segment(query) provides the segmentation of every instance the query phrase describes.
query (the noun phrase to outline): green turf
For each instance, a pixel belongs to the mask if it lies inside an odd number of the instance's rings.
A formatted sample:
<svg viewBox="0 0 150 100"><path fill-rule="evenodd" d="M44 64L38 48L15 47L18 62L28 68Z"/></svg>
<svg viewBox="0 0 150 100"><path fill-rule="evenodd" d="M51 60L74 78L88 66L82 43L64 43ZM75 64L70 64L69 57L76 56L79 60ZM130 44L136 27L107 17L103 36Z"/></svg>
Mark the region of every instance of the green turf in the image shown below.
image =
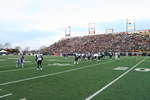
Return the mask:
<svg viewBox="0 0 150 100"><path fill-rule="evenodd" d="M112 81L126 71L118 71L112 69L119 66L131 68L140 61L146 57L121 57L121 61L110 60L107 58L101 61L87 61L83 60L78 63L80 64L73 64L75 58L71 57L64 59L63 57L45 56L44 57L43 67L43 71L36 70L36 65L34 56L25 56L26 63L24 68L16 68L15 64L17 56L0 56L0 90L0 96L10 93L14 95L3 98L1 100L19 100L24 97L28 100L83 100L97 91ZM149 87L150 79L149 81L150 72L138 72L133 70L113 84L105 90L99 94L95 96L92 100L149 100L150 96L150 85ZM135 68L150 68L150 58L147 58L144 62ZM12 82L24 79L26 79L38 76L42 76L43 75L50 75L45 77L28 80L23 81L19 82L11 83ZM49 64L57 64L55 63L66 64L71 64L66 66L48 65ZM6 82L10 82L10 84L3 85L3 83L8 83ZM64 73L57 73L62 72Z"/></svg>

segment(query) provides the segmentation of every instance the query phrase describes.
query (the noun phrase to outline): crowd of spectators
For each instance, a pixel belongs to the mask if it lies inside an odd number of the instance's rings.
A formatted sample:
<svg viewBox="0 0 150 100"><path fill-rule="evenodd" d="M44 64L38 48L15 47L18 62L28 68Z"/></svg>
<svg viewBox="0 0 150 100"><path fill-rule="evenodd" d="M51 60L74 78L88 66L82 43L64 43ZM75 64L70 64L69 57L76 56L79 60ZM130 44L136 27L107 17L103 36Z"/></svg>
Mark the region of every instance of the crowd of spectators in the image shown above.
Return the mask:
<svg viewBox="0 0 150 100"><path fill-rule="evenodd" d="M55 43L49 47L44 50L52 54L70 53L76 53L74 52L81 53L91 53L106 52L104 51L111 52L149 52L150 50L150 35L146 34L135 33L133 34L105 34L93 35L80 37L76 37L63 40L59 40L61 41Z"/></svg>

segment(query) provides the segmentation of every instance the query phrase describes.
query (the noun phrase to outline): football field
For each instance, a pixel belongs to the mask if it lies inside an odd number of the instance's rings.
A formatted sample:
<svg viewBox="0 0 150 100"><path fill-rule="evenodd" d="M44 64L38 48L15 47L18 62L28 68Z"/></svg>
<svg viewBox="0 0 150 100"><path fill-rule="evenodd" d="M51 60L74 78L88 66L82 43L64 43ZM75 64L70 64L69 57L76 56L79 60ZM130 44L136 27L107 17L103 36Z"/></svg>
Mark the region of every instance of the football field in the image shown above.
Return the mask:
<svg viewBox="0 0 150 100"><path fill-rule="evenodd" d="M148 57L135 56L127 57L121 57L120 61L116 61L113 59L108 59L107 57L103 60L99 61L93 60L82 60L77 64L73 64L75 58L71 57L65 58L61 57L49 56L44 56L43 67L42 71L36 69L36 64L34 56L25 56L25 63L24 68L16 68L16 62L17 56L0 56L0 100L150 100L150 58Z"/></svg>

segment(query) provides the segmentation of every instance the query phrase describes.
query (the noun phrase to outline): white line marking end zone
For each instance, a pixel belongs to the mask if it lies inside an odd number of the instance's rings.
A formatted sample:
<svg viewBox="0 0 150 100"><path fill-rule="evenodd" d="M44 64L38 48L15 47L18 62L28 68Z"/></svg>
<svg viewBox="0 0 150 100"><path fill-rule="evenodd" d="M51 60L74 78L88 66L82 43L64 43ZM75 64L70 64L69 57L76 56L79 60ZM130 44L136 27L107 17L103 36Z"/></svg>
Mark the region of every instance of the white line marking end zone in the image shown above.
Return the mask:
<svg viewBox="0 0 150 100"><path fill-rule="evenodd" d="M0 96L0 99L5 97L13 95L14 94L10 93L2 96Z"/></svg>
<svg viewBox="0 0 150 100"><path fill-rule="evenodd" d="M146 58L145 58L139 62L132 67L128 70L115 79L103 87L99 90L94 93L85 99L86 100L90 100L103 91L114 83L120 79L124 76L135 68L140 64L146 60Z"/></svg>

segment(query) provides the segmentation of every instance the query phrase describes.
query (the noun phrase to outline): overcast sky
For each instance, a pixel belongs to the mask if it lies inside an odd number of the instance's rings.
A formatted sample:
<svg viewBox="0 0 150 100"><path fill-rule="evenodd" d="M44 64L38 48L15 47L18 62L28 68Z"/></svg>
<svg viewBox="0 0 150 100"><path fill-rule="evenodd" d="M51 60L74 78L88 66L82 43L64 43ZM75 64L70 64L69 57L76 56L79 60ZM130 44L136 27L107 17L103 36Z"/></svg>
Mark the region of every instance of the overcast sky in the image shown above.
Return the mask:
<svg viewBox="0 0 150 100"><path fill-rule="evenodd" d="M28 46L32 49L37 49L42 46L47 46L55 42L64 37L64 27L71 25L72 27L72 35L74 36L83 35L87 34L88 29L88 22L96 22L96 33L99 34L104 32L108 28L113 28L117 31L125 31L125 19L128 17L135 17L137 26L137 29L146 29L150 28L150 13L149 15L150 8L149 3L150 5L150 0L0 0L0 43L10 42L13 46L20 46L23 48Z"/></svg>

